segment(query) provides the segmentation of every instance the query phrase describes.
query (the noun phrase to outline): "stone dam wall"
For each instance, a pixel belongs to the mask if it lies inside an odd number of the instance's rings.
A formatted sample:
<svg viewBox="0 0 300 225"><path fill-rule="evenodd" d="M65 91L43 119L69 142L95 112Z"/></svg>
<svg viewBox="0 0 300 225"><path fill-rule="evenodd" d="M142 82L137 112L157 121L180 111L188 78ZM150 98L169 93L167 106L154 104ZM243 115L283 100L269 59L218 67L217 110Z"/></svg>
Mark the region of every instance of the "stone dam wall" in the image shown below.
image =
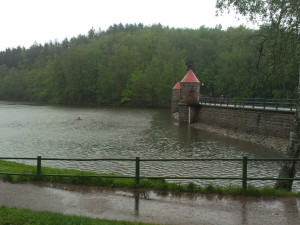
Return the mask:
<svg viewBox="0 0 300 225"><path fill-rule="evenodd" d="M258 134L258 135L275 137L287 139L289 138L289 134L293 123L295 112L289 111L271 111L262 109L242 108L230 108L214 106L201 105L197 111L198 113L197 122L215 127L219 127L231 130L237 132L244 132L248 134Z"/></svg>

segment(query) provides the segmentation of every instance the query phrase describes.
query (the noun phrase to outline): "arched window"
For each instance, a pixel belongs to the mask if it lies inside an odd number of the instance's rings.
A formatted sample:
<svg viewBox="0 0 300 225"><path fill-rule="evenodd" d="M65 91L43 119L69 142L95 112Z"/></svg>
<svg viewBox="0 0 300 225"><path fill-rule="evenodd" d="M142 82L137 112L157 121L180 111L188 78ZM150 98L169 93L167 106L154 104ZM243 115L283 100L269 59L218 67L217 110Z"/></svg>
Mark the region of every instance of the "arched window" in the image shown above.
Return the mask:
<svg viewBox="0 0 300 225"><path fill-rule="evenodd" d="M194 93L195 92L191 91L190 90L188 98L188 102L194 102Z"/></svg>

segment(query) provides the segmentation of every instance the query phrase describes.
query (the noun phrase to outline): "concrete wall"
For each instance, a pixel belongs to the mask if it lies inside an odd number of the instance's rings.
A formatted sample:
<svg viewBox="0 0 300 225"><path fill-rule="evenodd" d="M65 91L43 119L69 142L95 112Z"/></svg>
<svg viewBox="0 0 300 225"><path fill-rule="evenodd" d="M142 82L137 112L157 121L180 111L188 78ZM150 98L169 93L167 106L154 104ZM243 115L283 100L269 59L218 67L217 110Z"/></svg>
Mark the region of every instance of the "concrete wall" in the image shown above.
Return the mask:
<svg viewBox="0 0 300 225"><path fill-rule="evenodd" d="M292 126L295 113L289 111L285 112L277 111L271 111L255 109L235 108L229 108L210 106L200 106L199 108L197 121L202 123L231 130L238 131L242 131L250 134L252 133L261 134L265 136L279 137L284 138L288 138Z"/></svg>
<svg viewBox="0 0 300 225"><path fill-rule="evenodd" d="M198 121L199 111L200 108L197 106L192 106L185 103L179 103L178 107L179 119L179 124L185 124L194 123Z"/></svg>

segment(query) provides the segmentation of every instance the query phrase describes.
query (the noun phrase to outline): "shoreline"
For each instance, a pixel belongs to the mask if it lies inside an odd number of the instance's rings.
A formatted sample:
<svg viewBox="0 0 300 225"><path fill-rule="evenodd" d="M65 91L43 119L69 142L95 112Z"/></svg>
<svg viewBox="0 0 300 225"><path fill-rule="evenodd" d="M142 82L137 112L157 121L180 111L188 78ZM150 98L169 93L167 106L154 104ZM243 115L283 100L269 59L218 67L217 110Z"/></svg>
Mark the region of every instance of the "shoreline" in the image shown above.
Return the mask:
<svg viewBox="0 0 300 225"><path fill-rule="evenodd" d="M196 123L190 124L191 127L208 132L223 136L248 142L258 144L278 152L285 154L288 146L288 138L283 138L268 136L255 134L251 134L241 131L235 131L220 127L211 125L202 122L198 122ZM178 113L173 113L173 118L178 121Z"/></svg>

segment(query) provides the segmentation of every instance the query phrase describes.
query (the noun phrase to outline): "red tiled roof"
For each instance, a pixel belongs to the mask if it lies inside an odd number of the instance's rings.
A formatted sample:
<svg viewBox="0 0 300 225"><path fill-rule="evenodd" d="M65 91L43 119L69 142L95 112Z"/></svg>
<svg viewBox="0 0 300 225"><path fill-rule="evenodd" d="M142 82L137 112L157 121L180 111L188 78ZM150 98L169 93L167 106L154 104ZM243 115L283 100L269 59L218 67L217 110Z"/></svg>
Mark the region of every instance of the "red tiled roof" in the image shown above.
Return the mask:
<svg viewBox="0 0 300 225"><path fill-rule="evenodd" d="M180 81L183 82L193 82L200 83L196 76L195 75L192 70L189 70L182 80Z"/></svg>
<svg viewBox="0 0 300 225"><path fill-rule="evenodd" d="M180 89L180 82L177 82L173 88L171 89Z"/></svg>

